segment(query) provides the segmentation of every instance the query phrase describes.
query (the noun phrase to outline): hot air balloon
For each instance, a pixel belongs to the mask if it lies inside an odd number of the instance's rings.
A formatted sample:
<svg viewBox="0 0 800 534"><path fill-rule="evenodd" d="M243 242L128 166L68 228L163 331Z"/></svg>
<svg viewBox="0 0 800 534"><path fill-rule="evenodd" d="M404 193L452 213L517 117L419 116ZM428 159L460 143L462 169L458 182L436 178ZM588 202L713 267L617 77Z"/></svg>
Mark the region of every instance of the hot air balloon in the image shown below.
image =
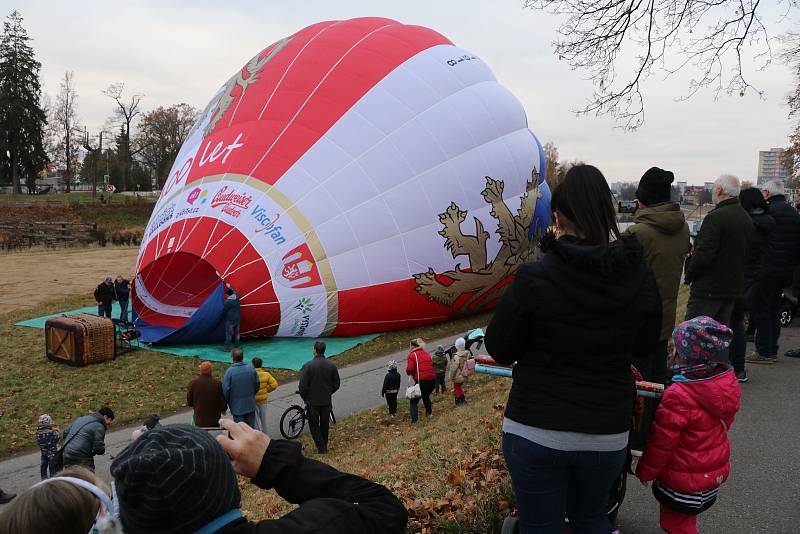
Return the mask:
<svg viewBox="0 0 800 534"><path fill-rule="evenodd" d="M424 325L494 307L519 264L537 257L536 238L549 224L549 192L542 178L545 166L542 146L528 127L522 104L496 80L486 63L433 30L378 17L316 23L267 46L243 66L212 98L180 151L146 229L139 254L132 300L138 323L147 341L218 341L221 337L222 284L230 284L242 298L241 337L356 335Z"/></svg>

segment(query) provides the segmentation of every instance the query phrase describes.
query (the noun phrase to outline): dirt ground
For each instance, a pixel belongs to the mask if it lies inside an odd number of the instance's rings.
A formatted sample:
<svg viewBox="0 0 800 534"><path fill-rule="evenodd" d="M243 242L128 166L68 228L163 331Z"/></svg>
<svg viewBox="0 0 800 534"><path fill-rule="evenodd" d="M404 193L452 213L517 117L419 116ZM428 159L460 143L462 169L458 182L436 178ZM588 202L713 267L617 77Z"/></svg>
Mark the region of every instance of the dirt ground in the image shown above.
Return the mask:
<svg viewBox="0 0 800 534"><path fill-rule="evenodd" d="M89 297L97 285L108 275L115 276L119 274L132 278L139 247L105 247L98 248L62 249L0 254L0 313L30 308L59 296L81 293L86 293Z"/></svg>

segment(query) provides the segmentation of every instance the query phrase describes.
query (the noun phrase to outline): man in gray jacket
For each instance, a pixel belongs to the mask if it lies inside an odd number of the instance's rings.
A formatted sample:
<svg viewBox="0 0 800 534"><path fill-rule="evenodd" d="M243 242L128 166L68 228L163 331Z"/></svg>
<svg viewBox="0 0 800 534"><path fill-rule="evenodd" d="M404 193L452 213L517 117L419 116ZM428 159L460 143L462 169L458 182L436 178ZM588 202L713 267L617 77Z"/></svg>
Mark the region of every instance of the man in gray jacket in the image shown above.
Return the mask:
<svg viewBox="0 0 800 534"><path fill-rule="evenodd" d="M327 453L329 423L332 406L332 395L340 388L340 379L336 365L325 357L326 344L321 341L316 341L313 350L313 359L305 363L301 369L298 389L301 397L306 404L308 420L311 433L319 453L323 454Z"/></svg>
<svg viewBox="0 0 800 534"><path fill-rule="evenodd" d="M75 465L83 466L95 470L94 456L105 454L105 445L104 441L106 430L112 423L115 416L110 407L102 407L98 412L80 417L67 427L63 434L64 458L64 467Z"/></svg>

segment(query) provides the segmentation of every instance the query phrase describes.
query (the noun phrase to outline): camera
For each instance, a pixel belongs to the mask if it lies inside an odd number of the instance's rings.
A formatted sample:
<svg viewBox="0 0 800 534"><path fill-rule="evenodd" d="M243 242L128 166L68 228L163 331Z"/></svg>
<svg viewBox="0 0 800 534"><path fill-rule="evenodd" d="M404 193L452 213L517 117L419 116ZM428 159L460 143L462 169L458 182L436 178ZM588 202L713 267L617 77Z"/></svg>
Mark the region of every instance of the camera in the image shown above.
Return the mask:
<svg viewBox="0 0 800 534"><path fill-rule="evenodd" d="M229 432L225 429L218 427L199 427L208 433L213 439L220 435L224 435L230 439L232 439Z"/></svg>
<svg viewBox="0 0 800 534"><path fill-rule="evenodd" d="M636 201L618 201L618 214L632 214L636 212L638 206Z"/></svg>

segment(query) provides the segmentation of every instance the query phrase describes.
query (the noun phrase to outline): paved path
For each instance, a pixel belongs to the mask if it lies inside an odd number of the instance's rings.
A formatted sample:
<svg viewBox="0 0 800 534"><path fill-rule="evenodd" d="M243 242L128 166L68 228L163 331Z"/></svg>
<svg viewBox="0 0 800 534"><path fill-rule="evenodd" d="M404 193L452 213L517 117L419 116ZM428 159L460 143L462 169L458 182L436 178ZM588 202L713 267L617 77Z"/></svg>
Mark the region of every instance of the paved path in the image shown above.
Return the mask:
<svg viewBox="0 0 800 534"><path fill-rule="evenodd" d="M342 382L340 389L334 396L334 413L339 418L383 404L384 401L380 394L388 361L396 358L402 376L407 353L402 351L339 369ZM38 452L22 455L0 462L0 487L7 492L18 493L39 480L39 470L40 456ZM302 403L296 392L298 383L294 381L280 385L277 390L270 394L268 404L268 431L271 436L280 437L279 426L280 416L289 405ZM135 428L128 427L108 432L106 436L107 454L95 457L97 472L103 479L110 480L109 468L113 456L119 453L130 441L131 431ZM185 423L189 421L190 412L184 412L162 419L162 424ZM442 344L452 343L452 338L429 341L429 348ZM336 434L335 426L330 432Z"/></svg>

